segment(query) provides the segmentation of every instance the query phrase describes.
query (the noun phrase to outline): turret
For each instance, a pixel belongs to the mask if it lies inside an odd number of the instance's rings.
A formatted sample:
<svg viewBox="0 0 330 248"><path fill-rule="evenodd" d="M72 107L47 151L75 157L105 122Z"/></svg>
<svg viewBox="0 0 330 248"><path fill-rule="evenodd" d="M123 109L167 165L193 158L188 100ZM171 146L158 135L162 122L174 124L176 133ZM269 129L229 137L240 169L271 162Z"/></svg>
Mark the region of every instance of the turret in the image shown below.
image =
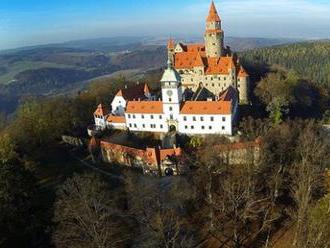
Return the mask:
<svg viewBox="0 0 330 248"><path fill-rule="evenodd" d="M223 46L224 35L223 31L221 28L221 20L216 9L214 2L212 1L207 19L206 20L206 29L204 37L205 39L205 45L206 53L207 57L220 57L224 52L224 44Z"/></svg>
<svg viewBox="0 0 330 248"><path fill-rule="evenodd" d="M168 57L170 60L172 64L174 64L174 60L175 48L175 42L171 37L168 41L167 47L168 53Z"/></svg>

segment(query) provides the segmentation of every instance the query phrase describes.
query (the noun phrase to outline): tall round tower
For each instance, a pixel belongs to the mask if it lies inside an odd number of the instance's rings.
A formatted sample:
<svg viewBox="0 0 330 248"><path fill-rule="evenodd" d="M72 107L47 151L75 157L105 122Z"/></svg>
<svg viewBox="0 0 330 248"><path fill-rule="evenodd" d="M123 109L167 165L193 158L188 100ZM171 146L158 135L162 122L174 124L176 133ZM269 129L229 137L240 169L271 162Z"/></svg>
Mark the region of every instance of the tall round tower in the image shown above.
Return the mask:
<svg viewBox="0 0 330 248"><path fill-rule="evenodd" d="M207 19L206 20L206 29L204 37L205 39L205 45L206 53L207 57L220 57L223 53L223 46L224 34L222 29L221 28L221 20L217 12L214 2L212 1Z"/></svg>

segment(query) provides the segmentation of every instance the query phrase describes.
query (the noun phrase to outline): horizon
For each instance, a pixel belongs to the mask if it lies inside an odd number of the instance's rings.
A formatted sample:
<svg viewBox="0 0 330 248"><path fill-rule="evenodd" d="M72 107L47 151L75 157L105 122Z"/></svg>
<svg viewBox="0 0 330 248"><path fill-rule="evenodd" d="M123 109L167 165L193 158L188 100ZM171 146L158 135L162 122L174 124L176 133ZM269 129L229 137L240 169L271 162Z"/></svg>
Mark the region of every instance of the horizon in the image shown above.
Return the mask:
<svg viewBox="0 0 330 248"><path fill-rule="evenodd" d="M188 36L201 36L205 26L205 21L211 0L183 0L176 4L174 0L164 1L142 1L124 0L117 2L100 0L96 3L89 0L73 0L66 4L64 0L51 1L33 0L6 0L0 3L0 50L14 49L21 47L54 44L78 40L86 40L113 37L142 37L147 36L152 37L161 36L165 37ZM305 39L309 40L322 39L329 39L330 21L330 2L323 0L279 0L275 2L266 1L261 3L257 0L222 0L215 3L222 20L223 27L226 36L246 38L268 38ZM175 4L176 8L172 7L171 3Z"/></svg>

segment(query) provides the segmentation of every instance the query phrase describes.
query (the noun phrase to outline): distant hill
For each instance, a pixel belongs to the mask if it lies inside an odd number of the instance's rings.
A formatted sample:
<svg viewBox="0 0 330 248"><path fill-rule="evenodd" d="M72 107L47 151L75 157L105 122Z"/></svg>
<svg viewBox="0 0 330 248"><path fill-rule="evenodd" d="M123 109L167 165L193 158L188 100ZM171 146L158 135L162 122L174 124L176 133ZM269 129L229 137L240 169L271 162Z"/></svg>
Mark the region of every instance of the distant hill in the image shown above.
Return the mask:
<svg viewBox="0 0 330 248"><path fill-rule="evenodd" d="M81 89L92 79L109 75L122 70L134 70L143 72L156 68L162 67L166 62L166 49L167 37L162 38L146 37L116 37L114 38L107 38L72 41L63 43L29 47L9 50L0 52L0 104L0 112L4 111L8 112L8 107L4 107L16 102L21 97L27 95L52 95L76 89ZM236 38L230 37L225 41L233 50L238 51L274 45L292 43L294 40L282 39L242 38ZM191 42L201 42L201 37L176 37L176 41Z"/></svg>
<svg viewBox="0 0 330 248"><path fill-rule="evenodd" d="M296 71L302 76L311 80L318 84L330 87L330 40L323 40L325 41L305 42L258 49L242 52L241 55L243 61L250 64L261 63L272 65L276 64L284 67L288 69L292 69Z"/></svg>

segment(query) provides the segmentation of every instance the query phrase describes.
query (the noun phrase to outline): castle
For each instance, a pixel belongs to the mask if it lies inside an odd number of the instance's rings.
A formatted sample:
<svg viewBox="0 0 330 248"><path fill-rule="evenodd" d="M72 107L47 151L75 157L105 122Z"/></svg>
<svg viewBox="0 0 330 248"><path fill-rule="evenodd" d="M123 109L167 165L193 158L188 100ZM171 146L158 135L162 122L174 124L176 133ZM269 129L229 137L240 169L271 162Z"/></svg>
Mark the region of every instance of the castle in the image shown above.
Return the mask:
<svg viewBox="0 0 330 248"><path fill-rule="evenodd" d="M239 59L231 51L229 47L224 48L224 32L221 27L221 21L213 1L212 1L207 19L206 20L206 28L204 36L205 44L185 44L179 43L175 44L174 40L170 39L167 46L168 50L168 56L171 60L175 68L179 73L182 79L182 84L184 88L196 91L200 87L205 87L215 95L231 86L237 89L239 93L239 99L241 103L248 103L248 92L249 76L245 70L240 64Z"/></svg>
<svg viewBox="0 0 330 248"><path fill-rule="evenodd" d="M232 135L234 126L237 119L239 102L248 102L248 75L240 64L238 58L230 52L230 48L224 48L223 42L224 36L221 26L221 21L213 2L212 2L207 20L205 36L205 44L191 44L185 45L181 43L176 44L171 38L168 43L168 64L160 81L161 87L161 100L152 95L147 84L138 84L134 87L119 90L111 104L111 109L100 104L94 113L95 126L99 131L108 128L128 130L138 132L166 133L170 131L176 131L183 134L194 135L213 134Z"/></svg>

